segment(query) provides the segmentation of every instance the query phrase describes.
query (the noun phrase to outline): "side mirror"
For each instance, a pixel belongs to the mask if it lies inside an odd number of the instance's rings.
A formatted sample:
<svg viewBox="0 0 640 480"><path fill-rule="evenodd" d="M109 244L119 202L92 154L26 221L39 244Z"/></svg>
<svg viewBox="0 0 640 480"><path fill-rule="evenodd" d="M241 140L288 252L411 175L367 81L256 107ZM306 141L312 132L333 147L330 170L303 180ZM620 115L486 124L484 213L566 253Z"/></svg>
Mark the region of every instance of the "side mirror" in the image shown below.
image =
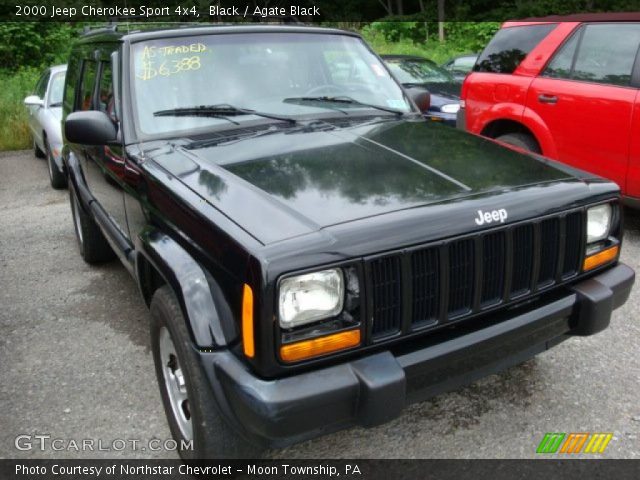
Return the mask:
<svg viewBox="0 0 640 480"><path fill-rule="evenodd" d="M86 145L103 145L115 142L117 138L117 129L113 122L105 112L97 111L82 111L69 114L66 118L64 126L64 133L68 142Z"/></svg>
<svg viewBox="0 0 640 480"><path fill-rule="evenodd" d="M412 88L407 91L409 95L421 112L426 112L430 107L430 92L422 88Z"/></svg>
<svg viewBox="0 0 640 480"><path fill-rule="evenodd" d="M27 96L24 100L24 104L28 106L38 106L42 107L44 105L44 101L41 99L36 95L29 95L31 96Z"/></svg>

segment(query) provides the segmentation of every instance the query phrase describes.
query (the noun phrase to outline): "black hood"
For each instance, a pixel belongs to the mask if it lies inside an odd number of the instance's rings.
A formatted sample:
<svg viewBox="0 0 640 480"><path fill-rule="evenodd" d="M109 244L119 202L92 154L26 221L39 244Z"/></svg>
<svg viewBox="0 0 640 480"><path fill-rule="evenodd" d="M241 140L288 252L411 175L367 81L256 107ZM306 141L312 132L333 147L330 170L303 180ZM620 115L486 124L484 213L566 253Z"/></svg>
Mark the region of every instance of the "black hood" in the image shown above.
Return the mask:
<svg viewBox="0 0 640 480"><path fill-rule="evenodd" d="M435 203L457 201L474 195L509 191L529 185L547 184L572 178L570 174L549 164L500 146L491 141L448 128L421 121L387 120L339 128L288 128L210 146L167 148L149 154L153 159L263 243L270 243L336 225Z"/></svg>

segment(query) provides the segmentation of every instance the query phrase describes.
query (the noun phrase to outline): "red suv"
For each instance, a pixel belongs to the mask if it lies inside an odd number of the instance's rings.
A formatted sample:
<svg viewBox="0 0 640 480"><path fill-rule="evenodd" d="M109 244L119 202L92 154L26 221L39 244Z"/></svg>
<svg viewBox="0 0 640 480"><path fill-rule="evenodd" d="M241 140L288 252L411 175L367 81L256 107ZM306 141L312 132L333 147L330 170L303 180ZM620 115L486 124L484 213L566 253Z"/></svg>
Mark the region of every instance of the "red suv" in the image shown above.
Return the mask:
<svg viewBox="0 0 640 480"><path fill-rule="evenodd" d="M465 79L461 95L461 108L458 115L458 126L471 132L538 153L613 180L618 183L628 203L640 206L640 13L634 14L603 14L545 18L538 21L506 22L480 55L472 71Z"/></svg>

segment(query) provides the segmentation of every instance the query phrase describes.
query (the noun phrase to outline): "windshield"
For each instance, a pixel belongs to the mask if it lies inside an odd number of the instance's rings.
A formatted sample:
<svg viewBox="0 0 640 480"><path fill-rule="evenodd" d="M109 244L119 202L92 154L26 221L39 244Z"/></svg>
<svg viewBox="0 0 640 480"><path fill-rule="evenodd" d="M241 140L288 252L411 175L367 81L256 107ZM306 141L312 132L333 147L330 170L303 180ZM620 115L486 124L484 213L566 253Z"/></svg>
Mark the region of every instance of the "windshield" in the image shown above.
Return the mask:
<svg viewBox="0 0 640 480"><path fill-rule="evenodd" d="M253 33L249 34L219 34L169 38L137 43L132 46L132 63L135 73L133 84L135 112L139 129L146 135L160 135L170 132L214 127L228 125L229 121L214 115L170 115L168 110L215 105L229 105L241 109L300 119L305 116L321 114L346 115L367 110L384 116L390 113L371 108L377 106L408 113L411 108L398 84L393 80L379 60L367 49L360 39L345 35L290 33ZM340 105L340 112L329 102L290 101L302 97L348 97L355 102ZM248 120L274 121L246 113L234 115L233 120L241 123Z"/></svg>
<svg viewBox="0 0 640 480"><path fill-rule="evenodd" d="M54 74L50 84L49 99L49 105L53 106L62 104L64 88L65 78L65 72L61 72Z"/></svg>
<svg viewBox="0 0 640 480"><path fill-rule="evenodd" d="M390 59L385 61L392 72L401 83L447 83L455 81L450 74L430 61L414 59Z"/></svg>
<svg viewBox="0 0 640 480"><path fill-rule="evenodd" d="M474 66L478 56L469 56L467 57L462 57L455 59L451 67L453 70L463 72L469 72Z"/></svg>

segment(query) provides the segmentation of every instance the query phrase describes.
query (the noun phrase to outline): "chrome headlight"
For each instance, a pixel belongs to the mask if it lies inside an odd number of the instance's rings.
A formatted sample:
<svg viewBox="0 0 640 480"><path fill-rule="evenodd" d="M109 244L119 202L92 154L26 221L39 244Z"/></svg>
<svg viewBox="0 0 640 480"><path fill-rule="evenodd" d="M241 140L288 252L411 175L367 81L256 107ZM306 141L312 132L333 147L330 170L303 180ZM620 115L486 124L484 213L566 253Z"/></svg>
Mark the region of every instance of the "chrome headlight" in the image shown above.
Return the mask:
<svg viewBox="0 0 640 480"><path fill-rule="evenodd" d="M460 104L458 103L454 103L456 104L446 104L440 107L441 112L445 113L449 113L453 114L458 112L460 108Z"/></svg>
<svg viewBox="0 0 640 480"><path fill-rule="evenodd" d="M609 237L612 217L612 208L610 204L603 204L587 209L587 244L588 244L604 240Z"/></svg>
<svg viewBox="0 0 640 480"><path fill-rule="evenodd" d="M344 279L342 270L338 269L327 270L284 278L280 283L279 292L279 322L281 327L286 329L318 321L336 316L342 311L344 302Z"/></svg>

